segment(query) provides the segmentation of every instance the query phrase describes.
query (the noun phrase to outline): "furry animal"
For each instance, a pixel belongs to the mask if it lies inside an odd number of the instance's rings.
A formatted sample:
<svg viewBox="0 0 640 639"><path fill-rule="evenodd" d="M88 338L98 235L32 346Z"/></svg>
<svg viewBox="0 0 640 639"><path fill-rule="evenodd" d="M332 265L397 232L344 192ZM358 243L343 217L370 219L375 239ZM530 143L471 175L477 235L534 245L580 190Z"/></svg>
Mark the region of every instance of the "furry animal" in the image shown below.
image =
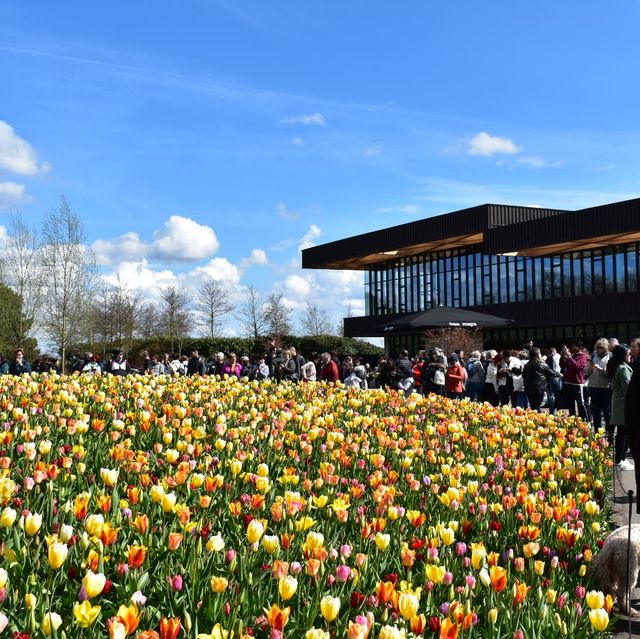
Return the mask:
<svg viewBox="0 0 640 639"><path fill-rule="evenodd" d="M629 526L620 527L609 534L600 552L594 556L590 570L591 574L598 582L605 594L610 594L617 598L617 603L620 613L638 617L639 612L630 607L628 599L627 574L627 562L629 562L628 572L631 579L631 588L635 587L640 570L640 524L633 524ZM630 538L631 548L628 556L629 527L631 531Z"/></svg>

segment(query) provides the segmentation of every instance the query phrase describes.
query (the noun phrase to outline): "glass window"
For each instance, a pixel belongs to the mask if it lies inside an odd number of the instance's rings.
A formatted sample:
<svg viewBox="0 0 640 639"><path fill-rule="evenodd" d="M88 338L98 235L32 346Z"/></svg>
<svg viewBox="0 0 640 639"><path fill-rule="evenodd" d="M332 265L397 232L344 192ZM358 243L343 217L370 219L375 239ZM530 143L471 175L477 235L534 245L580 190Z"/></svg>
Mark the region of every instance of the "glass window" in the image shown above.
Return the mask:
<svg viewBox="0 0 640 639"><path fill-rule="evenodd" d="M572 254L572 264L573 282L573 286L574 294L577 296L583 295L584 291L583 283L582 266L582 258L581 253L577 252Z"/></svg>
<svg viewBox="0 0 640 639"><path fill-rule="evenodd" d="M561 258L558 256L552 258L552 265L553 279L552 283L553 289L553 297L561 297L563 293L562 280L562 269Z"/></svg>
<svg viewBox="0 0 640 639"><path fill-rule="evenodd" d="M611 249L607 249L603 257L604 267L604 292L615 292L616 286L614 268L614 256Z"/></svg>
<svg viewBox="0 0 640 639"><path fill-rule="evenodd" d="M500 300L499 295L499 270L497 260L497 256L491 256L491 265L490 269L491 277L491 303L499 303Z"/></svg>
<svg viewBox="0 0 640 639"><path fill-rule="evenodd" d="M570 254L564 254L562 257L562 275L563 291L562 295L565 297L570 297L574 295L573 289L572 266L572 260Z"/></svg>
<svg viewBox="0 0 640 639"><path fill-rule="evenodd" d="M582 256L583 289L583 295L589 295L593 294L593 266L592 251L583 251Z"/></svg>
<svg viewBox="0 0 640 639"><path fill-rule="evenodd" d="M639 244L634 244L629 247L627 254L627 290L633 292L638 291L638 284L637 280L638 272L638 252Z"/></svg>
<svg viewBox="0 0 640 639"><path fill-rule="evenodd" d="M623 292L627 290L626 279L626 275L625 254L624 249L616 251L615 260L616 292Z"/></svg>
<svg viewBox="0 0 640 639"><path fill-rule="evenodd" d="M552 297L552 267L551 258L545 256L542 261L543 271L543 299L548 299Z"/></svg>
<svg viewBox="0 0 640 639"><path fill-rule="evenodd" d="M542 258L538 257L533 259L534 271L534 281L535 299L538 300L543 299L544 283L544 277L542 265Z"/></svg>
<svg viewBox="0 0 640 639"><path fill-rule="evenodd" d="M593 257L592 265L593 269L593 294L599 294L603 293L603 274L604 276L603 267L603 258L601 250L593 250Z"/></svg>
<svg viewBox="0 0 640 639"><path fill-rule="evenodd" d="M525 280L525 260L521 257L516 257L516 281L515 285L516 291L516 301L523 301L526 299Z"/></svg>

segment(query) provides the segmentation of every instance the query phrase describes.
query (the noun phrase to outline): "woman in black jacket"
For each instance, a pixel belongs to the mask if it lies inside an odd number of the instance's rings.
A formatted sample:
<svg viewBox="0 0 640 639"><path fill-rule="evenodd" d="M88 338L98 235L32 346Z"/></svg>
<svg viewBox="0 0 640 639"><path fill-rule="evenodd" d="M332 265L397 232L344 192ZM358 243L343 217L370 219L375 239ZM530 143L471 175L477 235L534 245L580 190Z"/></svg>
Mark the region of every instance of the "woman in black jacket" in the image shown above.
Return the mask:
<svg viewBox="0 0 640 639"><path fill-rule="evenodd" d="M548 381L553 378L561 377L561 374L554 371L541 359L541 354L539 349L535 347L531 349L529 362L524 367L522 373L524 384L524 388L528 398L530 407L539 412L548 386Z"/></svg>

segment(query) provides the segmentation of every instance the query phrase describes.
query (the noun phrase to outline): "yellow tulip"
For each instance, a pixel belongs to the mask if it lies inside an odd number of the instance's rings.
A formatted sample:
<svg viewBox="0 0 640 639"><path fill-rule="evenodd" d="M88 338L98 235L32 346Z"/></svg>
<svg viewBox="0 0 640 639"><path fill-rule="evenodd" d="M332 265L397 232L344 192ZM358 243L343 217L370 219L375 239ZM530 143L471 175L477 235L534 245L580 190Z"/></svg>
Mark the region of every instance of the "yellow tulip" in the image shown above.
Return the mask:
<svg viewBox="0 0 640 639"><path fill-rule="evenodd" d="M13 525L17 517L17 513L14 509L10 507L6 507L2 512L0 516L0 524L3 528L7 528Z"/></svg>
<svg viewBox="0 0 640 639"><path fill-rule="evenodd" d="M48 559L50 566L53 570L59 569L64 563L68 554L68 548L65 543L55 542L48 547Z"/></svg>
<svg viewBox="0 0 640 639"><path fill-rule="evenodd" d="M262 477L268 477L269 473L269 469L267 464L263 463L260 463L257 469L257 475L261 476Z"/></svg>
<svg viewBox="0 0 640 639"><path fill-rule="evenodd" d="M262 539L262 545L266 552L270 554L276 554L279 550L279 540L277 535L264 535Z"/></svg>
<svg viewBox="0 0 640 639"><path fill-rule="evenodd" d="M227 589L228 585L228 580L224 577L215 576L211 578L211 589L213 593L219 593L223 592Z"/></svg>
<svg viewBox="0 0 640 639"><path fill-rule="evenodd" d="M74 603L73 609L75 620L79 627L86 628L94 623L99 615L101 610L101 606L92 606L88 600L86 600L81 603L78 602Z"/></svg>
<svg viewBox="0 0 640 639"><path fill-rule="evenodd" d="M246 535L249 543L253 544L260 540L260 539L264 533L264 526L260 520L254 519L248 524Z"/></svg>
<svg viewBox="0 0 640 639"><path fill-rule="evenodd" d="M100 594L103 590L106 583L106 578L104 574L100 573L93 573L92 571L88 571L82 581L87 597L90 599Z"/></svg>
<svg viewBox="0 0 640 639"><path fill-rule="evenodd" d="M593 610L599 609L604 607L605 600L604 595L601 591L589 591L586 596L586 602L589 608Z"/></svg>
<svg viewBox="0 0 640 639"><path fill-rule="evenodd" d="M320 603L320 607L323 618L328 622L335 620L339 613L341 603L339 597L334 597L330 595L325 595L322 599Z"/></svg>
<svg viewBox="0 0 640 639"><path fill-rule="evenodd" d="M59 628L62 623L62 619L59 614L54 612L46 613L41 624L41 628L43 632L46 636L50 636Z"/></svg>
<svg viewBox="0 0 640 639"><path fill-rule="evenodd" d="M375 543L379 551L383 551L386 550L390 543L390 535L385 533L377 532L375 536Z"/></svg>
<svg viewBox="0 0 640 639"><path fill-rule="evenodd" d="M4 588L5 587L8 580L8 574L5 568L0 568L0 588Z"/></svg>
<svg viewBox="0 0 640 639"><path fill-rule="evenodd" d="M118 479L119 471L116 469L101 468L100 473L101 478L104 484L108 487L114 487Z"/></svg>
<svg viewBox="0 0 640 639"><path fill-rule="evenodd" d="M605 609L600 608L598 609L593 609L589 611L589 619L593 628L598 631L603 632L608 628L609 622L609 616Z"/></svg>
<svg viewBox="0 0 640 639"><path fill-rule="evenodd" d="M208 552L218 552L222 551L225 547L225 543L220 533L214 535L207 540L206 548Z"/></svg>
<svg viewBox="0 0 640 639"><path fill-rule="evenodd" d="M90 536L98 536L104 524L104 517L99 514L92 514L86 518L85 523L85 529Z"/></svg>
<svg viewBox="0 0 640 639"><path fill-rule="evenodd" d="M398 601L398 608L403 618L408 621L416 615L419 607L419 599L415 594L406 592L400 594Z"/></svg>
<svg viewBox="0 0 640 639"><path fill-rule="evenodd" d="M310 628L312 629L307 630L305 634L305 639L330 639L330 634L324 630L315 628Z"/></svg>
<svg viewBox="0 0 640 639"><path fill-rule="evenodd" d="M395 626L384 625L381 629L379 635L379 639L405 639L406 634L404 629L400 629Z"/></svg>
<svg viewBox="0 0 640 639"><path fill-rule="evenodd" d="M35 595L34 595L30 593L26 593L24 599L26 608L30 610L34 609L37 603L37 599L36 599Z"/></svg>
<svg viewBox="0 0 640 639"><path fill-rule="evenodd" d="M307 533L306 540L306 544L307 548L311 550L315 548L322 548L324 545L324 535L319 532L312 532Z"/></svg>
<svg viewBox="0 0 640 639"><path fill-rule="evenodd" d="M489 620L492 625L495 625L497 621L498 615L498 610L495 608L493 608L489 610L488 615Z"/></svg>
<svg viewBox="0 0 640 639"><path fill-rule="evenodd" d="M439 584L443 580L446 570L444 566L440 566L433 564L428 564L425 569L426 577L429 581L431 581L435 584Z"/></svg>
<svg viewBox="0 0 640 639"><path fill-rule="evenodd" d="M28 536L32 536L36 535L40 528L42 524L42 515L35 513L30 513L25 517L24 524L24 530Z"/></svg>
<svg viewBox="0 0 640 639"><path fill-rule="evenodd" d="M297 589L298 583L296 578L291 575L287 575L280 578L278 585L278 590L281 598L285 601L291 599L294 595Z"/></svg>

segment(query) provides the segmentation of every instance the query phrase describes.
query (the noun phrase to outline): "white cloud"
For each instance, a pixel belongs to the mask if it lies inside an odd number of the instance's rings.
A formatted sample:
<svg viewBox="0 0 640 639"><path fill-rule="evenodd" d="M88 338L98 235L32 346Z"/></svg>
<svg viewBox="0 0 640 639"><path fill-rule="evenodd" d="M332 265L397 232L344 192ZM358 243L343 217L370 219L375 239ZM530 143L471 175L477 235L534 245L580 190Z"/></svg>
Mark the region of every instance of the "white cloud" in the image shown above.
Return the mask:
<svg viewBox="0 0 640 639"><path fill-rule="evenodd" d="M517 164L528 166L532 168L539 168L556 167L561 165L561 162L554 162L552 163L539 156L523 156L517 159Z"/></svg>
<svg viewBox="0 0 640 639"><path fill-rule="evenodd" d="M170 270L166 269L160 270L156 270L149 268L146 258L139 261L125 261L119 264L115 270L110 273L103 276L106 281L115 285L119 283L124 284L129 288L133 290L138 290L143 293L145 300L154 301L159 301L161 290L177 283L177 276Z"/></svg>
<svg viewBox="0 0 640 639"><path fill-rule="evenodd" d="M205 277L220 281L231 286L236 286L240 283L241 275L240 269L226 258L217 257L212 259L204 266L198 267L192 272L191 276L196 277Z"/></svg>
<svg viewBox="0 0 640 639"><path fill-rule="evenodd" d="M379 144L366 148L364 151L364 155L368 157L370 157L380 155L384 152L384 146L383 144Z"/></svg>
<svg viewBox="0 0 640 639"><path fill-rule="evenodd" d="M292 144L295 145L304 145L305 142L303 138L299 137L294 137L292 140Z"/></svg>
<svg viewBox="0 0 640 639"><path fill-rule="evenodd" d="M253 249L250 256L242 259L240 262L240 268L244 270L254 265L261 266L265 266L269 264L269 260L266 252L262 249Z"/></svg>
<svg viewBox="0 0 640 639"><path fill-rule="evenodd" d="M299 218L301 214L300 212L291 209L283 202L278 202L276 206L277 211L279 216L285 219L291 220L295 220Z"/></svg>
<svg viewBox="0 0 640 639"><path fill-rule="evenodd" d="M297 299L306 298L312 290L312 282L310 277L306 277L299 275L290 275L285 281L285 287L295 295Z"/></svg>
<svg viewBox="0 0 640 639"><path fill-rule="evenodd" d="M467 152L470 155L478 155L486 157L491 157L497 154L517 154L521 152L523 147L516 144L513 140L497 136L493 136L486 132L480 132L468 141Z"/></svg>
<svg viewBox="0 0 640 639"><path fill-rule="evenodd" d="M2 182L0 185L0 208L15 206L29 200L28 196L26 194L26 190L24 185L19 184L12 182Z"/></svg>
<svg viewBox="0 0 640 639"><path fill-rule="evenodd" d="M378 213L393 213L397 212L413 216L424 215L423 209L419 205L411 204L406 205L400 205L396 207L385 207L377 209L373 212Z"/></svg>
<svg viewBox="0 0 640 639"><path fill-rule="evenodd" d="M154 240L152 246L154 257L174 261L196 261L204 259L215 253L220 245L212 227L200 224L189 218L173 215L164 224L164 229L154 233Z"/></svg>
<svg viewBox="0 0 640 639"><path fill-rule="evenodd" d="M325 126L326 124L325 118L323 114L317 112L312 114L305 114L283 118L279 123L280 125L288 126L299 125L297 124L316 126Z"/></svg>
<svg viewBox="0 0 640 639"><path fill-rule="evenodd" d="M315 246L315 240L321 236L322 232L320 228L316 225L312 224L309 228L307 232L300 240L298 247L299 251Z"/></svg>
<svg viewBox="0 0 640 639"><path fill-rule="evenodd" d="M38 155L34 148L25 140L17 135L12 127L6 122L0 120L0 168L19 175L34 175L40 172L47 172L51 170L51 165L47 163L38 164Z"/></svg>
<svg viewBox="0 0 640 639"><path fill-rule="evenodd" d="M98 240L93 243L91 247L96 257L97 262L103 265L128 261L134 262L147 256L150 251L150 246L142 241L137 233L133 232L129 232L111 240Z"/></svg>

